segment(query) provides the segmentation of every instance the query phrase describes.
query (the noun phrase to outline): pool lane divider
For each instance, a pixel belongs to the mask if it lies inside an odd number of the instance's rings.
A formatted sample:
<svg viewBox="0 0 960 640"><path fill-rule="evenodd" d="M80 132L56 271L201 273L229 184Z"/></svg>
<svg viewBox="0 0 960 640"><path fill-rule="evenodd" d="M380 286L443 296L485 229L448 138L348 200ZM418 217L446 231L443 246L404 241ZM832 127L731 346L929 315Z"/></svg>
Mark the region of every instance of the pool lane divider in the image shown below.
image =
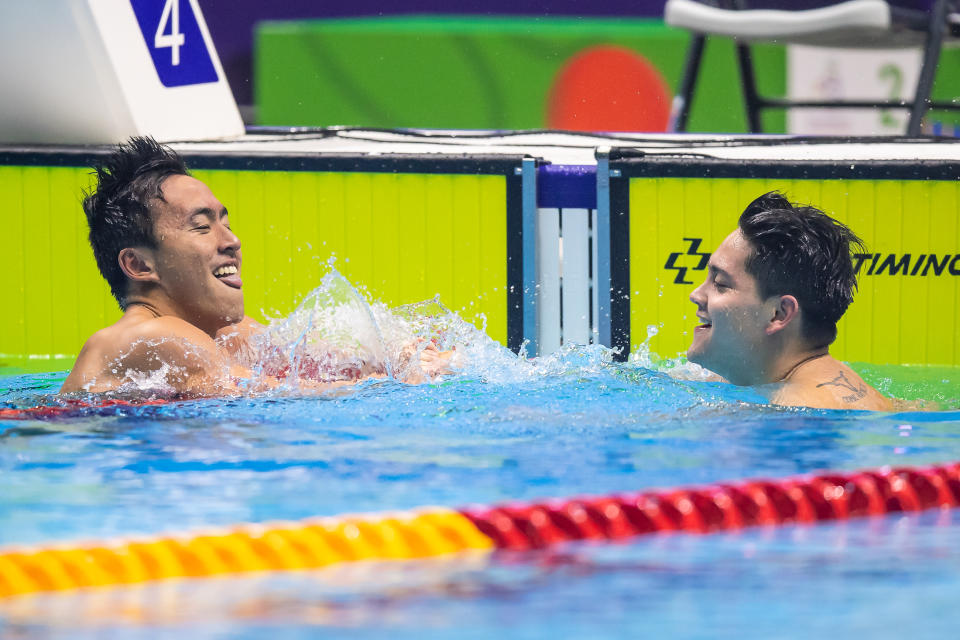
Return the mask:
<svg viewBox="0 0 960 640"><path fill-rule="evenodd" d="M67 418L94 413L105 413L114 414L121 413L126 409L135 409L140 407L171 404L171 400L167 399L126 400L120 399L108 399L95 403L91 403L77 399L59 399L59 404L51 405L41 405L25 408L0 408L0 420L25 420Z"/></svg>
<svg viewBox="0 0 960 640"><path fill-rule="evenodd" d="M86 543L58 543L36 547L9 547L0 549L0 597L99 586L130 584L171 578L198 577L259 571L314 569L342 562L420 558L476 550L535 550L570 541L610 541L659 532L709 533L755 526L811 523L960 506L960 462L917 468L886 468L848 473L833 473L612 495L459 509L429 507L408 511L312 518L299 521L240 525L223 529Z"/></svg>

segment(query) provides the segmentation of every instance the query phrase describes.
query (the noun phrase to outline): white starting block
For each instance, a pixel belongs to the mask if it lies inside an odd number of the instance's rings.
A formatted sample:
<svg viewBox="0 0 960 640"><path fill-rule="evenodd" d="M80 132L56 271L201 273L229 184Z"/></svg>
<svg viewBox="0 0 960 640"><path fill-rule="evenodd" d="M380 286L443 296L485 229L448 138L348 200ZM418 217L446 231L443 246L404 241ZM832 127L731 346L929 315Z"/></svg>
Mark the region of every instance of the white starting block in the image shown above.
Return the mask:
<svg viewBox="0 0 960 640"><path fill-rule="evenodd" d="M32 0L0 3L0 93L0 143L116 143L134 135L150 135L161 141L222 139L243 135L244 126L218 58L197 0Z"/></svg>

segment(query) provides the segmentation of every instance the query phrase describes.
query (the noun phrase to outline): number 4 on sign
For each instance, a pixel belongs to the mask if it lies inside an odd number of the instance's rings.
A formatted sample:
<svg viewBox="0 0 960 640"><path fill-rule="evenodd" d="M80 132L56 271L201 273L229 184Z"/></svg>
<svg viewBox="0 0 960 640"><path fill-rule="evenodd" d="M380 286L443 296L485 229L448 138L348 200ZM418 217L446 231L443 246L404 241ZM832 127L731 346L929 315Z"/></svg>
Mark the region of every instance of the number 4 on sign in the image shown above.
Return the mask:
<svg viewBox="0 0 960 640"><path fill-rule="evenodd" d="M171 47L171 64L177 67L180 63L180 48L185 42L185 35L179 31L179 10L180 0L166 0L160 20L154 37L154 47L158 49ZM165 33L169 25L170 33Z"/></svg>

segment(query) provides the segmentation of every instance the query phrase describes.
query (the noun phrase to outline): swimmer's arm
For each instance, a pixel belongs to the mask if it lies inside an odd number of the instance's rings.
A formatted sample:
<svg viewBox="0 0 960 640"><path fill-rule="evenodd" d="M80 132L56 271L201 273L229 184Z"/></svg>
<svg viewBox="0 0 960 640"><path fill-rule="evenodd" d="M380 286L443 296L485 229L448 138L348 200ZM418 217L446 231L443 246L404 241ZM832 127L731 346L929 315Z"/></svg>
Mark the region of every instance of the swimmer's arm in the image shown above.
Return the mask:
<svg viewBox="0 0 960 640"><path fill-rule="evenodd" d="M815 389L804 388L793 385L784 385L769 395L770 404L789 407L802 407L824 409L835 409L840 410L860 408L855 401L846 401L830 393Z"/></svg>
<svg viewBox="0 0 960 640"><path fill-rule="evenodd" d="M182 394L203 396L233 394L249 391L259 392L280 390L285 382L277 377L265 375L255 376L251 369L237 363L229 356L206 334L189 325L186 331L179 336L180 340L165 340L154 349L145 353L139 366L147 369L152 366L156 367L158 362L179 363L174 372L167 375L167 383ZM301 393L324 392L342 386L352 384L356 381L334 381L326 382L303 380L298 382L294 391ZM263 326L245 317L246 324L240 330L257 331Z"/></svg>
<svg viewBox="0 0 960 640"><path fill-rule="evenodd" d="M266 327L248 316L244 316L243 320L220 329L216 334L215 339L228 353L235 356L240 354L242 350L248 347L250 338L262 332Z"/></svg>
<svg viewBox="0 0 960 640"><path fill-rule="evenodd" d="M233 378L243 376L243 371L235 367L209 335L180 319L167 316L139 324L134 334L122 334L118 336L116 332L98 332L87 341L73 370L64 383L60 393L85 392L101 393L127 386L161 389L188 395L220 395L237 391L237 386Z"/></svg>
<svg viewBox="0 0 960 640"><path fill-rule="evenodd" d="M71 393L85 391L85 386L95 381L97 374L104 370L106 363L97 345L98 337L95 333L84 345L79 354L75 363L63 384L59 393Z"/></svg>
<svg viewBox="0 0 960 640"><path fill-rule="evenodd" d="M400 356L400 370L405 372L405 377L399 381L409 384L420 384L434 379L439 376L455 373L455 363L457 352L453 349L441 351L430 341L424 346L420 346L425 341L417 340L404 348ZM410 360L416 355L418 367L409 367Z"/></svg>
<svg viewBox="0 0 960 640"><path fill-rule="evenodd" d="M797 385L789 385L778 384L774 385L765 385L756 389L768 395L771 404L790 407L805 407L827 409L838 409L851 408L842 406L831 394Z"/></svg>
<svg viewBox="0 0 960 640"><path fill-rule="evenodd" d="M418 384L442 375L454 373L454 361L457 355L454 350L441 351L432 343L418 350L421 340L408 345L404 350L403 360L409 361L415 354L419 355L419 370L412 372L401 381L410 384ZM216 342L230 355L241 360L250 338L262 332L265 327L246 315L241 321L223 328L216 335ZM365 379L385 377L386 372L382 365L375 363L365 363L357 370L355 379L334 381L320 381L305 379L298 380L298 385L301 391L324 391L332 388L351 385ZM283 380L270 376L260 376L254 390L265 390L274 389L284 384ZM232 376L250 380L252 375L248 369L242 369L247 375L231 373ZM331 353L337 351L331 347ZM239 368L235 363L234 368Z"/></svg>
<svg viewBox="0 0 960 640"><path fill-rule="evenodd" d="M771 396L771 403L784 406L806 407L825 409L889 411L894 409L893 403L856 376L845 375L841 378L839 370L836 377L822 377L796 384L784 384Z"/></svg>
<svg viewBox="0 0 960 640"><path fill-rule="evenodd" d="M176 318L165 317L152 321L144 330L144 334L117 361L118 367L145 374L162 374L166 383L179 393L190 395L219 395L237 391L236 379L249 373L245 368L236 366L228 359L210 336L192 325Z"/></svg>
<svg viewBox="0 0 960 640"><path fill-rule="evenodd" d="M420 368L428 377L432 378L437 376L455 373L457 354L455 349L441 351L434 345L430 343L420 354Z"/></svg>

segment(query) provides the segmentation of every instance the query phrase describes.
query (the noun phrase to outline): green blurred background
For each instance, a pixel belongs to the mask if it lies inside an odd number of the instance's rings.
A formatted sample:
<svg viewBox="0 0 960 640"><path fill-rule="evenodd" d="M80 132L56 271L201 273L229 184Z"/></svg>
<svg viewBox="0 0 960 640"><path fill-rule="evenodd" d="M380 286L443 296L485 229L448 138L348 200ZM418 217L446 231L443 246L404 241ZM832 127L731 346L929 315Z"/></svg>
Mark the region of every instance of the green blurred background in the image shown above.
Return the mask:
<svg viewBox="0 0 960 640"><path fill-rule="evenodd" d="M286 125L492 129L562 128L583 130L664 131L669 104L680 78L689 40L689 33L665 26L660 19L546 18L472 16L391 17L264 22L257 29L254 51L254 88L257 124ZM690 130L726 132L746 131L732 41L710 41L690 122ZM785 88L785 50L778 46L758 46L756 58L758 81L770 95L783 95ZM564 96L568 102L580 100L581 121L550 119L551 104ZM766 114L765 125L770 132L784 132L784 114L777 111ZM593 117L619 112L617 120ZM579 62L574 77L563 75Z"/></svg>

